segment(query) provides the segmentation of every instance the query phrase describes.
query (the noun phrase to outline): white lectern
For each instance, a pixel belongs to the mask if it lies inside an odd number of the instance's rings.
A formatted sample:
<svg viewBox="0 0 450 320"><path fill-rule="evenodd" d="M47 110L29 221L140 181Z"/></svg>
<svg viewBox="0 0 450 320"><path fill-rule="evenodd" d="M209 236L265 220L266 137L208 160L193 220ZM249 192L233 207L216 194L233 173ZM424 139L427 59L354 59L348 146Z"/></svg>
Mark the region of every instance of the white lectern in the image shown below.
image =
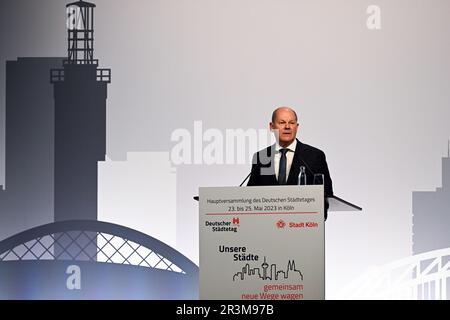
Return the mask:
<svg viewBox="0 0 450 320"><path fill-rule="evenodd" d="M325 272L324 225L324 194L323 185L304 186L225 187L200 188L199 199L200 212L199 219L200 244L199 275L200 299L286 300L325 299Z"/></svg>

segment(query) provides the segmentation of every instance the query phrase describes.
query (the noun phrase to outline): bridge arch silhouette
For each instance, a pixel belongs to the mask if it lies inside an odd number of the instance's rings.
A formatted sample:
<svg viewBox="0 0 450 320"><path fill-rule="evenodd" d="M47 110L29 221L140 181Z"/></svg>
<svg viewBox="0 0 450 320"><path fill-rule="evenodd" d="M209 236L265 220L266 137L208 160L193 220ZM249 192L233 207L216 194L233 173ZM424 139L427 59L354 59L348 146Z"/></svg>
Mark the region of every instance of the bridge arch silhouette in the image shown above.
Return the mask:
<svg viewBox="0 0 450 320"><path fill-rule="evenodd" d="M439 249L415 255L391 262L381 266L374 266L370 268L363 274L354 280L339 292L337 299L393 299L416 300L445 300L450 299L450 246L449 248Z"/></svg>
<svg viewBox="0 0 450 320"><path fill-rule="evenodd" d="M92 220L74 220L57 222L36 227L17 234L0 242L0 275L3 275L0 284L0 298L5 299L198 299L198 267L175 249L148 235L126 227L110 223ZM74 276L80 277L80 288L73 288L68 284ZM70 266L77 266L80 270L79 274L73 275L68 271Z"/></svg>

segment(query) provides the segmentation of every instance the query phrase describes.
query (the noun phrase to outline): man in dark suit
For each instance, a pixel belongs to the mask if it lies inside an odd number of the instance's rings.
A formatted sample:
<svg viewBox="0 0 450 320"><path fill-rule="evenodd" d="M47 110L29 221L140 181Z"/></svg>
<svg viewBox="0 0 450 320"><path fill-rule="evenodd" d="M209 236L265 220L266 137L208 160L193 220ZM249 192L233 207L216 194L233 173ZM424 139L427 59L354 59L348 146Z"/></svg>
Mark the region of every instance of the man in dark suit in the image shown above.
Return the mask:
<svg viewBox="0 0 450 320"><path fill-rule="evenodd" d="M272 120L270 124L270 129L274 132L277 142L273 145L256 153L253 158L253 163L250 178L247 186L289 185L297 185L301 166L304 166L307 179L307 184L313 184L314 174L324 174L324 181L325 199L333 195L332 181L329 172L324 152L314 147L303 143L296 139L297 131L299 126L296 112L292 109L287 107L280 107L275 110L272 115ZM327 217L328 201L325 201L325 220Z"/></svg>

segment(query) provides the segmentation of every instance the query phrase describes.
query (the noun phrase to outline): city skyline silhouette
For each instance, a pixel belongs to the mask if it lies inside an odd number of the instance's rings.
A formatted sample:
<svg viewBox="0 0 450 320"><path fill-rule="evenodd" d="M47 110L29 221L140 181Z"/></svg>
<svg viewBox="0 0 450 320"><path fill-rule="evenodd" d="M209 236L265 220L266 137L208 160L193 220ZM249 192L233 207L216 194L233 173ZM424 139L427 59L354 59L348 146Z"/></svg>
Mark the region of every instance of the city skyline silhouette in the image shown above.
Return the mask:
<svg viewBox="0 0 450 320"><path fill-rule="evenodd" d="M249 263L245 264L241 271L238 272L233 275L233 281L237 280L243 280L249 277L256 276L262 280L279 280L280 276L284 279L289 279L290 274L297 274L303 282L303 275L300 270L296 269L294 260L289 260L286 267L285 271L281 270L277 270L277 264L273 264L269 265L266 261L266 257L264 257L264 261L261 265L262 269L262 273L260 267L251 268ZM270 266L269 273L267 271Z"/></svg>

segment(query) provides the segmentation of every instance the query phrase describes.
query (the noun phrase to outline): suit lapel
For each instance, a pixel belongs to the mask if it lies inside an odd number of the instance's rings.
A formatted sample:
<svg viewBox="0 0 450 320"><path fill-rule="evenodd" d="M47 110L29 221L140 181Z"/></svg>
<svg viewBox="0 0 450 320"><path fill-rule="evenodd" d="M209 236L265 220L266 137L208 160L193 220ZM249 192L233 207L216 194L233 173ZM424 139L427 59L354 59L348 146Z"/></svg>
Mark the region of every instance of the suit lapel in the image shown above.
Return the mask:
<svg viewBox="0 0 450 320"><path fill-rule="evenodd" d="M300 167L303 162L301 161L300 157L302 146L301 142L297 139L297 143L296 148L293 159L288 177L287 182L288 185L292 185L296 184L298 175L299 175L300 171Z"/></svg>
<svg viewBox="0 0 450 320"><path fill-rule="evenodd" d="M275 173L275 159L274 161L275 153L275 144L271 146L269 151L270 153L270 169L268 167L267 170L270 170L270 179L273 180L270 182L274 185L275 185L279 184Z"/></svg>
<svg viewBox="0 0 450 320"><path fill-rule="evenodd" d="M262 155L266 159L260 159L261 163L260 174L266 182L265 181L264 185L277 185L278 183L277 179L276 179L274 162L275 150L275 145L271 145L273 146L269 146L266 150L266 154ZM269 161L268 163L266 162Z"/></svg>

